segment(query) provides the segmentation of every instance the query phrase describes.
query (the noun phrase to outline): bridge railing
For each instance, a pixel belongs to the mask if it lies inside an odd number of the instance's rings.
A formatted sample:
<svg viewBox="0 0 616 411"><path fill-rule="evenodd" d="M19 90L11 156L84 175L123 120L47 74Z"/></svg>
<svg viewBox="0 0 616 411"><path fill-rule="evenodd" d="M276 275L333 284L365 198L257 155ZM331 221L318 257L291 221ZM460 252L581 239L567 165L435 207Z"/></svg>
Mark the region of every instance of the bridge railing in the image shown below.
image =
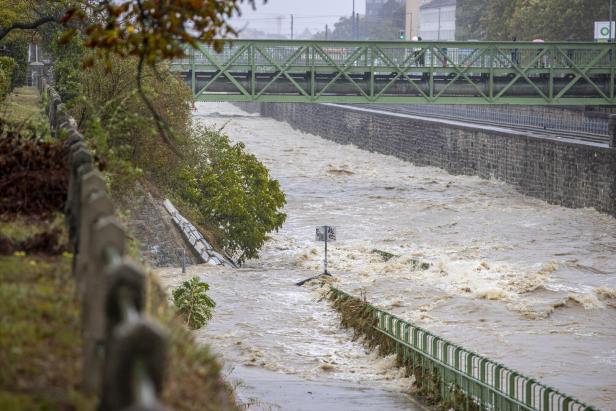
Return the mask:
<svg viewBox="0 0 616 411"><path fill-rule="evenodd" d="M238 101L383 102L477 104L615 104L614 81L616 65L616 44L604 43L442 42L364 42L318 41L240 40L226 43L221 53L216 53L211 47L201 46L196 49L187 49L186 58L173 61L172 68L181 73L191 85L197 99Z"/></svg>
<svg viewBox="0 0 616 411"><path fill-rule="evenodd" d="M399 113L430 116L447 119L469 121L475 122L487 125L503 125L543 132L559 133L563 137L581 137L599 142L607 142L609 135L609 117L607 113L588 112L580 110L535 107L513 110L507 107L495 106L461 105L360 105L364 107L382 109Z"/></svg>
<svg viewBox="0 0 616 411"><path fill-rule="evenodd" d="M98 395L100 403L98 409L102 411L129 410L160 411L167 410L159 400L163 385L166 361L167 333L159 324L148 318L144 311L145 303L146 274L144 268L125 255L126 232L124 228L114 216L113 204L107 191L105 179L98 170L81 134L77 129L75 120L70 117L57 92L42 80L39 85L47 100L47 111L54 136L64 135L68 153L69 184L66 214L70 245L74 253L73 266L77 294L82 302L82 320L81 329L83 340L82 386L87 393Z"/></svg>
<svg viewBox="0 0 616 411"><path fill-rule="evenodd" d="M532 411L597 411L597 409L536 380L451 342L385 311L371 305L332 286L331 292L335 300L354 301L356 310L368 314L372 328L384 336L393 344L393 353L397 353L403 364L425 378L424 382L434 391L429 394L434 395L450 408L457 410Z"/></svg>

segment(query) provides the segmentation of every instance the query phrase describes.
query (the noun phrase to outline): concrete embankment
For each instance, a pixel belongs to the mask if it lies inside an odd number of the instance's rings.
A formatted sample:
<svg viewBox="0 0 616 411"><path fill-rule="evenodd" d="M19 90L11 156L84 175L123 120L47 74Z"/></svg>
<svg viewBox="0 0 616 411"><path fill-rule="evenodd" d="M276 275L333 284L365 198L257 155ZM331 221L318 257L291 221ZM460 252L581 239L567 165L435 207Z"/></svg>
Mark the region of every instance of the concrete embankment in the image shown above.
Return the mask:
<svg viewBox="0 0 616 411"><path fill-rule="evenodd" d="M416 116L383 112L359 107L313 104L259 103L240 103L239 107L251 112L258 112L265 116L289 123L293 128L344 144L353 144L363 149L394 156L420 166L436 166L453 174L474 175L488 179L496 179L511 184L521 193L544 200L550 203L572 208L590 207L612 215L616 215L616 149L588 143L582 144L571 140L548 138L544 136L516 131L502 127L469 125L458 121L431 119Z"/></svg>

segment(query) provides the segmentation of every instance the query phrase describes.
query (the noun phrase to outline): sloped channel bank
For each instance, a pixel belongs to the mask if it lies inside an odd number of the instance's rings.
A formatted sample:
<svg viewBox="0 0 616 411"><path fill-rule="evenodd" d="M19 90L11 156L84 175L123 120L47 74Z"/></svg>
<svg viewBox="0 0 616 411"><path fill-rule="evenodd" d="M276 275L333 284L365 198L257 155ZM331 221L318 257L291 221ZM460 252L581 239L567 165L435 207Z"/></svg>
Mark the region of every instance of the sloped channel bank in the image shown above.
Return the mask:
<svg viewBox="0 0 616 411"><path fill-rule="evenodd" d="M493 178L513 185L520 193L544 200L550 203L574 208L593 207L600 211L616 216L616 148L604 147L598 144L583 144L546 138L536 135L514 131L505 127L480 127L455 121L437 120L408 115L382 112L375 110L329 104L271 103L237 103L242 109L289 123L293 128L344 144L353 144L361 148L397 157L417 165L440 167L453 174L475 175L488 179Z"/></svg>

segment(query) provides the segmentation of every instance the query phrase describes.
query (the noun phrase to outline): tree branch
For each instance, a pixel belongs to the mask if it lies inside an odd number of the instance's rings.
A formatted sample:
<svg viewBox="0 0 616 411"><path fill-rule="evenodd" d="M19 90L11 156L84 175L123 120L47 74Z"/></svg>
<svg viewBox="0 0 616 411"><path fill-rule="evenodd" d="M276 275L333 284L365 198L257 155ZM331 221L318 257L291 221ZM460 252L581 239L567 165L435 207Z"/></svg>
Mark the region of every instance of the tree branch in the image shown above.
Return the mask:
<svg viewBox="0 0 616 411"><path fill-rule="evenodd" d="M137 90L141 98L144 102L154 118L157 130L159 134L165 143L179 158L183 158L183 157L167 133L168 126L163 118L157 111L152 103L147 96L142 86L142 79L144 60L143 54L140 58L137 71Z"/></svg>
<svg viewBox="0 0 616 411"><path fill-rule="evenodd" d="M56 16L44 16L34 21L28 23L20 22L14 23L10 26L5 29L0 29L0 40L7 36L11 31L16 30L28 30L35 29L43 25L51 22L55 22L60 23L60 18Z"/></svg>

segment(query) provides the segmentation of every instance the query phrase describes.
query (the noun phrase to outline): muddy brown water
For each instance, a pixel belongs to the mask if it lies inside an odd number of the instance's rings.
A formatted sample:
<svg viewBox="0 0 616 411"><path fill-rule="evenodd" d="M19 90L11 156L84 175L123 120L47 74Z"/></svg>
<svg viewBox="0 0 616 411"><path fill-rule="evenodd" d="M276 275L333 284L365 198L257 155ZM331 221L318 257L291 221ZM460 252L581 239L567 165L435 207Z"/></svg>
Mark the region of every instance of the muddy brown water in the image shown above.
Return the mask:
<svg viewBox="0 0 616 411"><path fill-rule="evenodd" d="M288 124L245 112L227 103L198 103L195 120L222 127L234 141L241 141L268 167L287 195L287 224L266 243L260 258L238 271L205 267L191 267L188 275L199 275L211 284L218 307L211 325L197 333L200 339L213 343L228 364L265 370L317 383L351 384L388 393L392 408L398 406L411 382L392 367L393 358L379 358L351 340L351 332L338 329L336 315L313 287L296 288L292 284L322 270L322 245L314 241L315 225L329 224L337 227L338 240L330 245L330 270L336 274L337 286L353 294L365 292L371 302L418 325L601 408L616 411L616 219L591 209L567 209L522 195L504 183L467 176L452 176L437 168L416 166L392 157L369 152L293 130ZM167 285L177 285L183 277L174 270L162 270L160 274ZM388 261L373 250L384 251L393 255Z"/></svg>

